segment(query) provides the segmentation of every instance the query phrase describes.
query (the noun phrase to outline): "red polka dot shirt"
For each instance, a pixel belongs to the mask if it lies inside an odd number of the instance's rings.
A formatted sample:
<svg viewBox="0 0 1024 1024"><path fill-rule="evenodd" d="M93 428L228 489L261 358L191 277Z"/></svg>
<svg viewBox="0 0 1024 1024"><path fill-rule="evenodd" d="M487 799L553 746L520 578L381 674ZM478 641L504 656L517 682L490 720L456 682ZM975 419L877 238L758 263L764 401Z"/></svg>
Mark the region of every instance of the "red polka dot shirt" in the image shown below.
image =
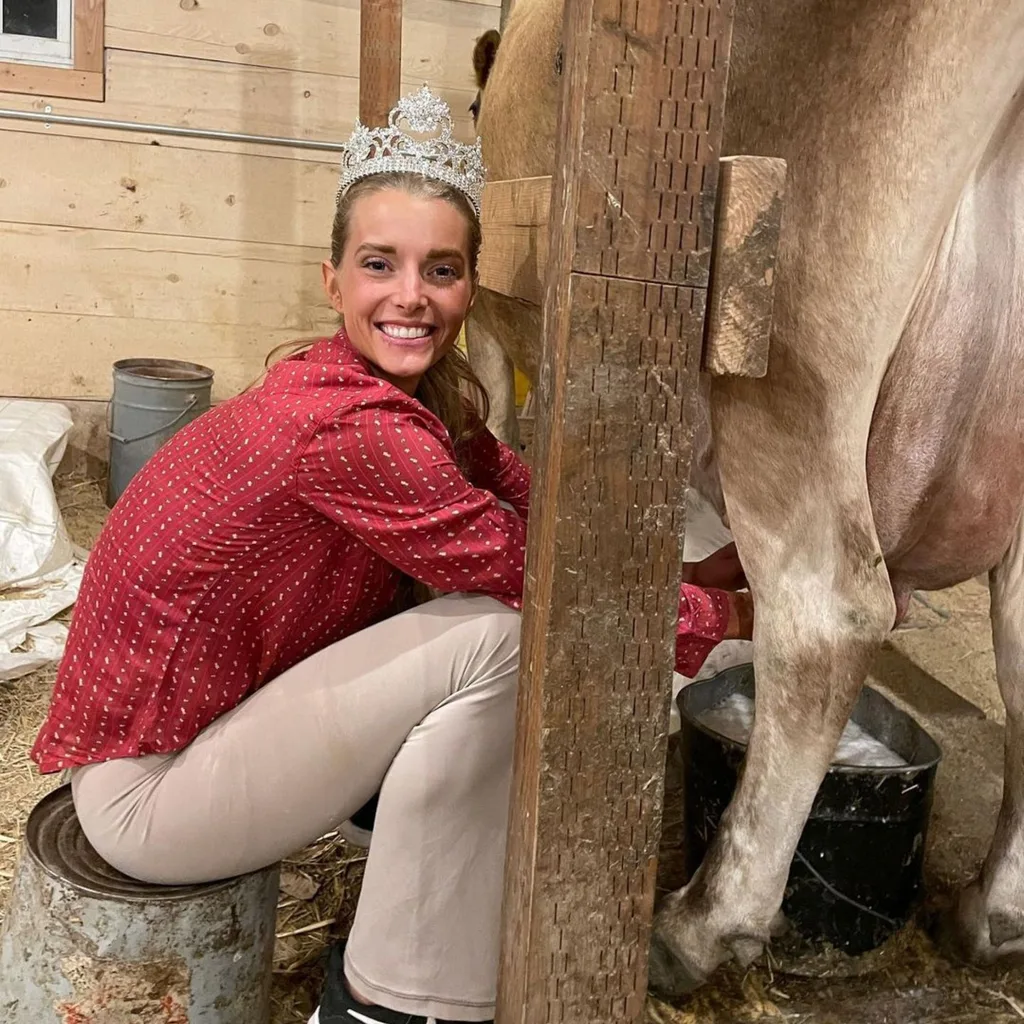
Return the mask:
<svg viewBox="0 0 1024 1024"><path fill-rule="evenodd" d="M483 592L517 608L521 605L530 472L517 455L485 431L467 443L459 461L445 427L418 402L374 375L342 333L274 366L261 386L220 404L175 434L134 477L113 510L88 561L50 709L31 754L44 773L112 759L181 750L207 725L289 667L388 613L403 573L442 591ZM692 675L723 635L729 614L725 594L684 585L680 599L678 667Z"/></svg>

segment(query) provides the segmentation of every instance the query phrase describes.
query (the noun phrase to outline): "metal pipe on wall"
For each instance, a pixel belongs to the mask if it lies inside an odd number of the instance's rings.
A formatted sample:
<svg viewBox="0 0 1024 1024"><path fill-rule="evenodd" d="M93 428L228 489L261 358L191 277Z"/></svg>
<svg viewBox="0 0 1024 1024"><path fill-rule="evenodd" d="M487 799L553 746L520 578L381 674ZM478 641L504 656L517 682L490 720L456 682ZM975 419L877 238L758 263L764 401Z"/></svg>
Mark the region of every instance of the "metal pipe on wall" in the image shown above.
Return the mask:
<svg viewBox="0 0 1024 1024"><path fill-rule="evenodd" d="M167 125L151 124L72 115L57 114L50 112L26 111L0 108L0 118L41 123L110 129L161 135L206 139L338 152L344 148L344 143L282 137L256 135L216 130Z"/></svg>

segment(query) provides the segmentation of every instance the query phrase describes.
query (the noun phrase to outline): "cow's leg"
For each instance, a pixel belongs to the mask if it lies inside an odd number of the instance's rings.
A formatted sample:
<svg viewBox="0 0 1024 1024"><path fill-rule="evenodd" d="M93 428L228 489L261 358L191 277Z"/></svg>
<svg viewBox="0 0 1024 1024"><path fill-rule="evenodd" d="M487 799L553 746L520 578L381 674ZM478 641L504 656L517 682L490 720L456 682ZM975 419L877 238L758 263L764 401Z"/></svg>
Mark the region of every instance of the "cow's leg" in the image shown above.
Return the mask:
<svg viewBox="0 0 1024 1024"><path fill-rule="evenodd" d="M1002 803L992 844L978 879L962 893L957 910L958 939L962 952L975 962L986 964L997 962L1024 963L1024 519L1009 550L990 576L992 627L998 680L1006 709L1004 787Z"/></svg>
<svg viewBox="0 0 1024 1024"><path fill-rule="evenodd" d="M895 605L874 529L867 492L862 448L811 430L802 438L783 440L772 429L771 411L756 414L757 391L748 389L739 414L714 415L725 496L735 537L755 598L756 717L740 782L700 869L686 887L668 898L657 915L651 961L651 985L669 995L678 995L704 980L719 964L732 957L746 964L760 953L780 908L791 860L815 795L878 646L893 625Z"/></svg>
<svg viewBox="0 0 1024 1024"><path fill-rule="evenodd" d="M498 438L514 448L518 447L519 437L515 390L514 363L502 344L502 334L509 334L513 329L510 323L503 331L503 321L494 309L495 297L484 289L477 296L476 305L465 324L467 352L470 364L487 391L490 399L490 412L487 425Z"/></svg>

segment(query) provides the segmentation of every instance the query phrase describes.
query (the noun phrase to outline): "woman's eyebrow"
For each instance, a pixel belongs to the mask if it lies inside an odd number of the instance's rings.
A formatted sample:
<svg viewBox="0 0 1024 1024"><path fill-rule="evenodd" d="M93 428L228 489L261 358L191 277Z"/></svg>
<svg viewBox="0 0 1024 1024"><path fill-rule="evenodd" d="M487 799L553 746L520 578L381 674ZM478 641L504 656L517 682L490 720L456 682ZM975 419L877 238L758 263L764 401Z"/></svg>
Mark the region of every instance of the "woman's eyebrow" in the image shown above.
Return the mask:
<svg viewBox="0 0 1024 1024"><path fill-rule="evenodd" d="M434 249L427 253L427 259L446 259L456 258L460 259L464 258L463 253L457 249Z"/></svg>
<svg viewBox="0 0 1024 1024"><path fill-rule="evenodd" d="M426 260L449 259L465 259L464 255L459 249L451 248L441 248L428 251ZM357 254L364 251L370 251L388 255L397 255L397 249L393 246L364 241L356 250Z"/></svg>

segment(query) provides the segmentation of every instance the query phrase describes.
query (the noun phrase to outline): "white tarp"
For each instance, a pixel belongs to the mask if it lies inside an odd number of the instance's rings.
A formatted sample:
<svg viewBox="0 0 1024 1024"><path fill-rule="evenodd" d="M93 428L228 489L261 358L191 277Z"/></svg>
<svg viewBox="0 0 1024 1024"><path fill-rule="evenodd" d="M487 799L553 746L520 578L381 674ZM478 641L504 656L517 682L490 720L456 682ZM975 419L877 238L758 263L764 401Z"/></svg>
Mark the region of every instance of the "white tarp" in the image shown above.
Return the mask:
<svg viewBox="0 0 1024 1024"><path fill-rule="evenodd" d="M50 619L76 601L86 552L76 549L67 535L53 489L52 476L63 456L72 422L68 409L57 403L0 399L0 681L13 679L58 660L64 648L67 627Z"/></svg>

